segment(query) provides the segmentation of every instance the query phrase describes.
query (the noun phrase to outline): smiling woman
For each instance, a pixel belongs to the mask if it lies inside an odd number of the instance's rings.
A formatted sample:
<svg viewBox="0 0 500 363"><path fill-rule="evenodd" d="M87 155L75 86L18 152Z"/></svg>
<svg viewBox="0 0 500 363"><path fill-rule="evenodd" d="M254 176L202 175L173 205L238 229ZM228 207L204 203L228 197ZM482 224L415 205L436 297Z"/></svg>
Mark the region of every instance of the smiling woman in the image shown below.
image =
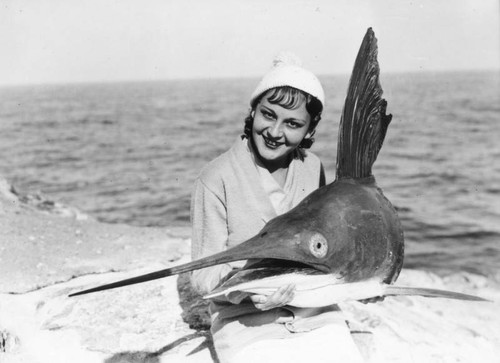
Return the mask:
<svg viewBox="0 0 500 363"><path fill-rule="evenodd" d="M321 117L324 101L324 92L318 79L309 71L301 67L297 58L287 53L282 53L275 59L273 68L261 79L250 99L251 111L245 120L244 135L236 141L231 149L207 165L196 181L192 201L193 245L193 259L216 253L238 244L256 234L268 220L291 209L313 190L324 184L324 175L321 163L315 155L304 151L312 145L312 135ZM195 272L193 281L202 293L208 293L224 276ZM238 199L251 196L244 201Z"/></svg>

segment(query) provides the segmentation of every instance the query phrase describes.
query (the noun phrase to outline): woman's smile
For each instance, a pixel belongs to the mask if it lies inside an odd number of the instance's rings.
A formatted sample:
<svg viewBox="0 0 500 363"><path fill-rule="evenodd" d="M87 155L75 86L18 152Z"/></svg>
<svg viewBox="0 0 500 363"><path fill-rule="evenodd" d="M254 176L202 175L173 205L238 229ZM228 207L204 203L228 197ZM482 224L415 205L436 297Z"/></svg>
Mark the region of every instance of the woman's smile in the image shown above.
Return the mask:
<svg viewBox="0 0 500 363"><path fill-rule="evenodd" d="M278 142L270 138L263 135L264 142L267 147L274 150L278 148L279 147L285 143L281 142Z"/></svg>

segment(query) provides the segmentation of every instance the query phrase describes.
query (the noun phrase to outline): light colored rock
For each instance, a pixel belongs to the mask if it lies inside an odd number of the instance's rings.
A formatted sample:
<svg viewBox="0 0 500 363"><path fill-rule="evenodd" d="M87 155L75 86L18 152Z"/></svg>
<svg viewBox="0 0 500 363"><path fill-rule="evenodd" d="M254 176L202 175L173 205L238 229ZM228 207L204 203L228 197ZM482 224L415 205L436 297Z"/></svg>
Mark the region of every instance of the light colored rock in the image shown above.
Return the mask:
<svg viewBox="0 0 500 363"><path fill-rule="evenodd" d="M112 273L86 276L31 292L17 295L0 294L0 322L3 331L16 338L18 342L16 349L0 354L0 361L5 362L55 363L60 362L158 362L185 361L211 361L209 348L205 348L190 357L185 356L209 339L206 331L191 329L182 317L182 310L177 291L177 277L170 278L104 292L69 298L67 294L90 286L94 286L146 272L142 269L123 273Z"/></svg>
<svg viewBox="0 0 500 363"><path fill-rule="evenodd" d="M360 331L370 332L373 338L371 362L496 362L500 354L500 317L498 313L500 306L500 285L492 281L489 287L478 288L472 278L468 284L446 284L446 280L427 272L411 270L403 270L397 284L401 286L423 287L444 289L478 295L492 302L476 302L434 298L401 296L385 298L383 302L372 304L363 304L358 302L346 303L341 305L348 321ZM481 276L476 278L482 280Z"/></svg>

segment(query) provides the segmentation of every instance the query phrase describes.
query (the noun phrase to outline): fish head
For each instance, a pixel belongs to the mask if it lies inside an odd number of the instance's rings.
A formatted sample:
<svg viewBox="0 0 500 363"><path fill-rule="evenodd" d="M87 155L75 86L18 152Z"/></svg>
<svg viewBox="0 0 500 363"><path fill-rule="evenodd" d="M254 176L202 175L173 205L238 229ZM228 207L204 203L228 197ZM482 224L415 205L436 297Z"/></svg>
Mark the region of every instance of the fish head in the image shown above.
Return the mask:
<svg viewBox="0 0 500 363"><path fill-rule="evenodd" d="M324 273L333 274L346 281L357 281L378 276L384 281L393 279L402 267L404 239L401 225L395 209L375 184L373 177L366 180L343 180L334 182L313 192L296 207L288 212L273 219L255 236L249 240L222 253L219 261L229 258L252 259L271 259L293 264L308 266Z"/></svg>

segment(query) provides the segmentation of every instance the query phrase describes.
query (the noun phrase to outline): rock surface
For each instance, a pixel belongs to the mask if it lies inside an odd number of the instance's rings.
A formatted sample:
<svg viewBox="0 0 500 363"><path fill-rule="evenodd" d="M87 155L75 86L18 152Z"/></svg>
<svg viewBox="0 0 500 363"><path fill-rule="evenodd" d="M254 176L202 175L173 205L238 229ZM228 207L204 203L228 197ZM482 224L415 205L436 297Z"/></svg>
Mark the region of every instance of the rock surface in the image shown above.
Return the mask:
<svg viewBox="0 0 500 363"><path fill-rule="evenodd" d="M141 362L215 362L216 358L208 331L209 323L205 302L192 292L186 276L172 277L112 290L70 298L68 293L156 270L187 261L189 257L189 231L181 229L140 228L124 225L99 223L73 209L37 198L20 198L8 184L0 178L0 362L11 363L104 362L108 363ZM382 302L365 304L354 302L341 304L353 336L365 356L371 362L497 362L500 354L500 285L494 280L464 273L442 278L427 272L404 269L397 284L402 285L445 289L479 295L493 301L487 303L413 297L388 297Z"/></svg>

